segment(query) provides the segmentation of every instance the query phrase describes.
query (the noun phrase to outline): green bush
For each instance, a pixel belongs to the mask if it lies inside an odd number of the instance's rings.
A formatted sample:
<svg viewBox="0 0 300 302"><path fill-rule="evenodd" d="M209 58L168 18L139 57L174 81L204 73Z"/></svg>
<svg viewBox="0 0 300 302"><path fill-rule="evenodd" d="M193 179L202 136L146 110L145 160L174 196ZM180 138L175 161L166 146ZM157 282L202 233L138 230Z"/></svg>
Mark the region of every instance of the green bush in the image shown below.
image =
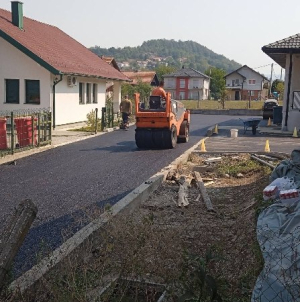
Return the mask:
<svg viewBox="0 0 300 302"><path fill-rule="evenodd" d="M92 131L96 129L96 124L97 126L97 130L99 130L101 129L101 125L99 117L96 122L96 110L92 110L91 112L87 114L87 118L86 125L87 123L87 128Z"/></svg>

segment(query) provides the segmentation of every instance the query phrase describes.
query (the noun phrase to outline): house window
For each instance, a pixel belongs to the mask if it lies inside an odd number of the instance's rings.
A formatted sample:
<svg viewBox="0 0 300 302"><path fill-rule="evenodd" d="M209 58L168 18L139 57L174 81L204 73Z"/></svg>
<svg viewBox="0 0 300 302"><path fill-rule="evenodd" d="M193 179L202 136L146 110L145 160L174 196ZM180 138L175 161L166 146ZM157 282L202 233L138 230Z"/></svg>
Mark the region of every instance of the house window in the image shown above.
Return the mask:
<svg viewBox="0 0 300 302"><path fill-rule="evenodd" d="M200 85L200 81L197 79L193 79L193 88L199 88Z"/></svg>
<svg viewBox="0 0 300 302"><path fill-rule="evenodd" d="M184 100L185 96L185 92L180 92L179 94L179 98L180 100Z"/></svg>
<svg viewBox="0 0 300 302"><path fill-rule="evenodd" d="M180 88L185 88L185 79L180 79Z"/></svg>
<svg viewBox="0 0 300 302"><path fill-rule="evenodd" d="M26 97L25 102L27 104L40 104L40 81L38 80L25 80Z"/></svg>
<svg viewBox="0 0 300 302"><path fill-rule="evenodd" d="M255 91L252 90L248 91L248 96L254 96L254 92Z"/></svg>
<svg viewBox="0 0 300 302"><path fill-rule="evenodd" d="M6 93L5 98L5 102L7 103L11 103L18 104L19 102L19 80L17 79L6 79L5 82L5 91Z"/></svg>
<svg viewBox="0 0 300 302"><path fill-rule="evenodd" d="M92 102L94 103L98 103L97 97L98 95L98 86L97 84L93 84L92 97Z"/></svg>
<svg viewBox="0 0 300 302"><path fill-rule="evenodd" d="M249 85L255 85L256 81L256 80L251 79L250 81L249 79Z"/></svg>
<svg viewBox="0 0 300 302"><path fill-rule="evenodd" d="M86 103L89 104L91 103L91 85L92 84L88 83L86 85Z"/></svg>
<svg viewBox="0 0 300 302"><path fill-rule="evenodd" d="M84 104L84 84L80 82L79 85L79 104Z"/></svg>
<svg viewBox="0 0 300 302"><path fill-rule="evenodd" d="M235 86L235 80L232 80L232 86Z"/></svg>
<svg viewBox="0 0 300 302"><path fill-rule="evenodd" d="M239 83L239 79L236 79L235 82L235 83L238 87Z"/></svg>
<svg viewBox="0 0 300 302"><path fill-rule="evenodd" d="M165 79L165 84L166 86L164 87L169 88L173 88L171 89L175 88L175 83L174 79L170 78L169 79Z"/></svg>

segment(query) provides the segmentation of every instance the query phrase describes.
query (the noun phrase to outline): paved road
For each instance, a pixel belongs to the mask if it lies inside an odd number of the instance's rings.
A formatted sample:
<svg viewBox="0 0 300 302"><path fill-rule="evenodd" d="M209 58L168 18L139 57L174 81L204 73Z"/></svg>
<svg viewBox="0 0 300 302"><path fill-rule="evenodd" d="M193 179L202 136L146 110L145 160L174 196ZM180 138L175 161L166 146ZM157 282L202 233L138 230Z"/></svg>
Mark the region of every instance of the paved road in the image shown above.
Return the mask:
<svg viewBox="0 0 300 302"><path fill-rule="evenodd" d="M225 116L214 116L192 115L190 142L186 144L180 144L175 150L145 150L141 151L136 148L134 140L134 126L128 131L117 131L53 149L24 158L18 160L16 166L10 165L0 165L0 194L1 198L0 209L0 222L1 226L14 207L22 200L29 198L39 207L38 216L17 257L15 267L16 276L30 268L35 263L37 255L41 256L44 250L53 250L61 244L63 230L68 229L64 235L65 239L69 237L87 222L79 218L83 211L93 211L94 205L101 206L107 203L114 204L144 181L170 163L204 136L208 127L215 124L235 119L235 117Z"/></svg>

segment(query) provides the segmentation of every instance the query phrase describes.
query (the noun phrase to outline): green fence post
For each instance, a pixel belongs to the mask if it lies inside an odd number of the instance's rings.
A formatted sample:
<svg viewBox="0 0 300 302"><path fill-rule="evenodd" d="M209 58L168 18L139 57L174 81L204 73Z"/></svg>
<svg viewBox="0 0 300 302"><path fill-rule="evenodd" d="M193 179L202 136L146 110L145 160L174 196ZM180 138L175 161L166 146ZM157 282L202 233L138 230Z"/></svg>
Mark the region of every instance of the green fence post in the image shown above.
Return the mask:
<svg viewBox="0 0 300 302"><path fill-rule="evenodd" d="M49 125L49 138L51 145L52 143L52 114L53 113L49 112L47 120L47 124Z"/></svg>
<svg viewBox="0 0 300 302"><path fill-rule="evenodd" d="M40 125L41 127L40 122L41 122L40 119L40 111L38 114L38 120L37 118L38 126L38 141L37 139L38 148L40 145L40 137L41 129Z"/></svg>
<svg viewBox="0 0 300 302"><path fill-rule="evenodd" d="M115 127L114 126L114 117L113 104L111 107L111 128Z"/></svg>
<svg viewBox="0 0 300 302"><path fill-rule="evenodd" d="M15 113L11 112L11 154L14 154L14 143L15 145L14 136L14 114Z"/></svg>
<svg viewBox="0 0 300 302"><path fill-rule="evenodd" d="M98 119L98 108L95 108L95 134L97 134Z"/></svg>
<svg viewBox="0 0 300 302"><path fill-rule="evenodd" d="M104 131L105 121L105 114L106 108L104 107L102 107L101 123L101 131L103 132Z"/></svg>
<svg viewBox="0 0 300 302"><path fill-rule="evenodd" d="M46 112L42 112L41 119L42 117L41 121L43 133L42 141L44 142L47 141L48 143L49 139L47 135L48 127L48 113Z"/></svg>

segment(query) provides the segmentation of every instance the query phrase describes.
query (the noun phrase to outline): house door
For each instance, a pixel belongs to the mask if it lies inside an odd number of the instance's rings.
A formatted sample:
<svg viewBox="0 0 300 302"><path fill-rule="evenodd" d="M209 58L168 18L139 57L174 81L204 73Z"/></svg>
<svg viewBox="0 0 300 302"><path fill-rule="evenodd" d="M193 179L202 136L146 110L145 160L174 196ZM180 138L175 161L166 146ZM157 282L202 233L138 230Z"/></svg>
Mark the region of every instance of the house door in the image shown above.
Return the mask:
<svg viewBox="0 0 300 302"><path fill-rule="evenodd" d="M240 100L240 92L239 91L235 91L235 100Z"/></svg>

